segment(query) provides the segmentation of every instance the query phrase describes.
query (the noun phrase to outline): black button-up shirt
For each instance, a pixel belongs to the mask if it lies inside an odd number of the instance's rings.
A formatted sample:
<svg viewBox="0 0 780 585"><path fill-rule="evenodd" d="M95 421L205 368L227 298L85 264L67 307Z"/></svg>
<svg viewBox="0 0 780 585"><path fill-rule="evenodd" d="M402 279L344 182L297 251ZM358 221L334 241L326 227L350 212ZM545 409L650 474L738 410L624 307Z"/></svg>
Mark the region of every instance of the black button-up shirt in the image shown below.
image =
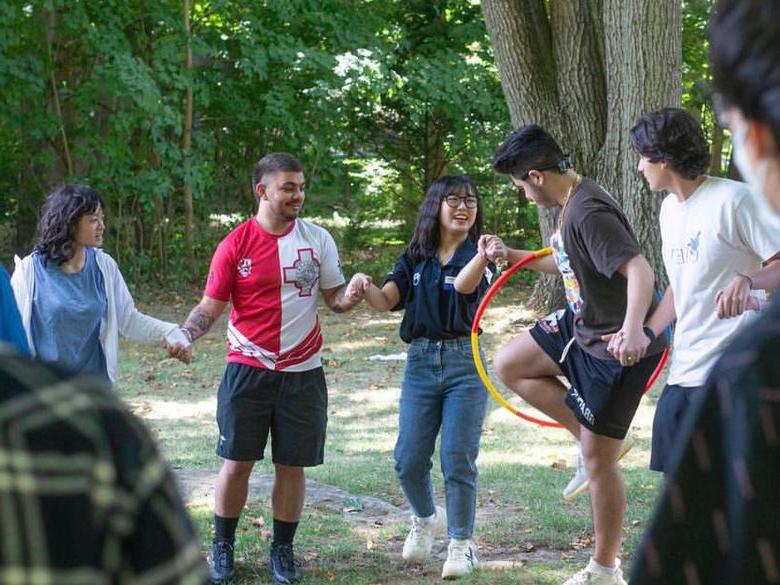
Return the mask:
<svg viewBox="0 0 780 585"><path fill-rule="evenodd" d="M468 295L459 294L454 287L454 281L459 272L477 253L476 245L467 239L458 248L449 262L444 267L440 264L435 253L415 264L407 251L399 258L394 269L385 282L394 281L400 292L400 300L392 310L406 309L400 328L400 337L408 343L422 337L434 340L450 339L469 335L479 302L488 289L495 270L495 264L489 263L476 290Z"/></svg>

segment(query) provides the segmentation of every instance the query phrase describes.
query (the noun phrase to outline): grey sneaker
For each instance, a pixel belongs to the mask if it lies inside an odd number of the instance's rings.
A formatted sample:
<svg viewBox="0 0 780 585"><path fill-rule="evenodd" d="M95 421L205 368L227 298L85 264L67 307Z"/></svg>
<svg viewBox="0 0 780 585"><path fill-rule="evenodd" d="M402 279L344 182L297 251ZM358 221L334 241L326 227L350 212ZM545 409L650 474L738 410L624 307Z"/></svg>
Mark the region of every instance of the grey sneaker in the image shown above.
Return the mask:
<svg viewBox="0 0 780 585"><path fill-rule="evenodd" d="M212 585L221 584L230 584L235 577L234 558L234 549L233 542L226 540L214 540L212 544L211 553L208 563L209 575L209 580Z"/></svg>
<svg viewBox="0 0 780 585"><path fill-rule="evenodd" d="M434 516L430 518L420 518L413 515L411 528L405 540L402 553L402 558L407 561L416 562L420 562L426 560L430 555L434 538L443 536L447 527L446 512L442 507L436 506L436 512Z"/></svg>

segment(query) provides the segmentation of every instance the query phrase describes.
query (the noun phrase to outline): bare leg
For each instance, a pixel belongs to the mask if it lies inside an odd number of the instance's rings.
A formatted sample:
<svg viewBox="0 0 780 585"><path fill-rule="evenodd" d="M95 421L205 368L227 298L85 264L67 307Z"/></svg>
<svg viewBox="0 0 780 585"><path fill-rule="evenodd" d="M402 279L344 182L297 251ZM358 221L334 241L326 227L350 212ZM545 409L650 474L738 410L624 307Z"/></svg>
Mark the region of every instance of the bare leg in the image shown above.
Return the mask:
<svg viewBox="0 0 780 585"><path fill-rule="evenodd" d="M218 475L215 491L215 512L217 516L228 518L238 518L246 502L248 489L248 482L255 461L242 461L224 460L222 467Z"/></svg>
<svg viewBox="0 0 780 585"><path fill-rule="evenodd" d="M274 519L286 522L299 522L305 498L305 484L304 467L294 467L277 464L275 468L275 481L272 493L272 506Z"/></svg>
<svg viewBox="0 0 780 585"><path fill-rule="evenodd" d="M500 349L495 358L494 363L498 376L513 391L533 406L551 418L559 422L577 439L580 435L580 424L565 402L566 386L556 377L563 374L558 365L546 354L529 333L525 332Z"/></svg>
<svg viewBox="0 0 780 585"><path fill-rule="evenodd" d="M595 536L595 549L593 557L599 564L606 566L614 566L619 552L626 506L626 500L623 478L618 465L618 458L622 444L621 440L598 435L583 427L581 431L581 445L590 479L589 487Z"/></svg>

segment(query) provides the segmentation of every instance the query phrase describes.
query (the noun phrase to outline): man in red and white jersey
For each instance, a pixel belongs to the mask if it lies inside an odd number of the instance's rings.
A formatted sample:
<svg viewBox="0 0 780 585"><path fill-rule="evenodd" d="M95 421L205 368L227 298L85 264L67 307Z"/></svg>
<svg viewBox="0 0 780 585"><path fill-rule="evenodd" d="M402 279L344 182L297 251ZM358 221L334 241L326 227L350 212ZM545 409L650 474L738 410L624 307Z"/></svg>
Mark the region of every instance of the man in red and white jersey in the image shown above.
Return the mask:
<svg viewBox="0 0 780 585"><path fill-rule="evenodd" d="M302 164L290 154L272 153L259 160L253 174L253 187L259 203L257 215L237 227L219 245L213 257L203 298L190 314L182 327L192 342L205 334L232 300L227 332L227 365L218 393L217 420L220 432L217 453L224 461L217 482L215 498L215 534L209 566L212 583L230 582L234 577L233 546L236 527L247 496L248 482L254 462L263 458L269 432L272 439L272 456L275 467L275 481L272 497L274 528L271 550L271 569L276 583L293 583L300 577L294 563L293 540L304 502L304 467L323 463L327 410L327 390L320 359L323 341L317 311L318 293L334 312L348 311L363 298L359 281L346 285L334 240L327 231L298 217L304 200L304 176ZM172 353L182 352L189 359L191 349L173 348Z"/></svg>

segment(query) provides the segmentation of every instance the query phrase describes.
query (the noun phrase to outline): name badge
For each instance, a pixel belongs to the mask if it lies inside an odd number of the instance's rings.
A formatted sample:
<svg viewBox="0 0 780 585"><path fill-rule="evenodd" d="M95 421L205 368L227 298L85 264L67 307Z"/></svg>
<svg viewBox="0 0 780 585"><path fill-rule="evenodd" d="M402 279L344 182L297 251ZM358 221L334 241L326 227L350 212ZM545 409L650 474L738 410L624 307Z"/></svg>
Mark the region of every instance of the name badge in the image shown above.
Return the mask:
<svg viewBox="0 0 780 585"><path fill-rule="evenodd" d="M454 290L454 283L457 277L453 276L445 276L444 281L444 289L447 290Z"/></svg>

